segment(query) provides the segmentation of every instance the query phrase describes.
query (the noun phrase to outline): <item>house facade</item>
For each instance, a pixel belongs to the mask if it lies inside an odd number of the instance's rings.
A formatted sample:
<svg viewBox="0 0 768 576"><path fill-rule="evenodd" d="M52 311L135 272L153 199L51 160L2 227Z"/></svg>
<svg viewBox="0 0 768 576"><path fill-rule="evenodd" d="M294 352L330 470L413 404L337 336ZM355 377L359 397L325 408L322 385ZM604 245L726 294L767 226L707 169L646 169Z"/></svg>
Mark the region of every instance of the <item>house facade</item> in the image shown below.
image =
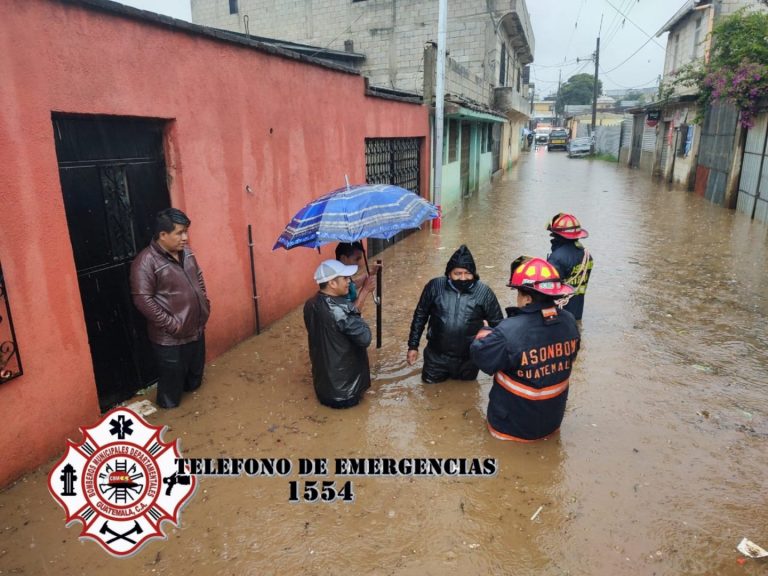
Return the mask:
<svg viewBox="0 0 768 576"><path fill-rule="evenodd" d="M524 67L533 60L534 40L525 0L462 0L449 2L447 23L446 104L442 201L444 212L489 181L493 173L510 165L519 155L522 128L527 125L530 108ZM320 50L345 50L366 55L359 67L372 86L422 95L427 105L432 105L435 83L438 0L344 0L275 2L271 0L191 0L192 18L195 23L227 30L312 44Z"/></svg>
<svg viewBox="0 0 768 576"><path fill-rule="evenodd" d="M4 50L0 51L0 135L0 206L0 421L0 487L59 452L80 427L94 424L102 411L132 395L157 377L142 321L131 302L127 274L133 256L149 242L153 213L170 205L183 209L192 220L190 243L203 269L213 311L206 332L209 361L298 306L317 289L310 273L334 248L271 251L274 242L294 213L312 198L343 185L346 173L352 183L364 182L370 173L380 181L404 177L403 185L425 195L429 187L429 114L421 104L372 94L360 74L271 46L102 0L27 0L15 3L0 21ZM56 34L29 34L37 28L56 30ZM275 334L292 346L294 336Z"/></svg>
<svg viewBox="0 0 768 576"><path fill-rule="evenodd" d="M686 66L708 62L711 46L711 33L717 22L743 8L764 9L757 0L687 0L657 33L657 38L667 34L665 62L662 82L664 98L631 110L635 116L631 149L628 155L629 164L665 181L681 185L719 204L733 207L744 138L744 133L738 128L738 113L731 105L716 105L701 111L697 103L698 95L696 88L674 85L675 75Z"/></svg>
<svg viewBox="0 0 768 576"><path fill-rule="evenodd" d="M674 86L670 94L658 109L660 113L656 130L656 144L654 150L653 174L667 181L682 185L693 190L702 127L694 123L700 112L696 103L698 95L695 87ZM708 59L711 42L711 33L715 18L715 6L717 0L688 0L668 22L657 32L657 37L668 34L662 85L672 85L675 76L684 66L705 63Z"/></svg>

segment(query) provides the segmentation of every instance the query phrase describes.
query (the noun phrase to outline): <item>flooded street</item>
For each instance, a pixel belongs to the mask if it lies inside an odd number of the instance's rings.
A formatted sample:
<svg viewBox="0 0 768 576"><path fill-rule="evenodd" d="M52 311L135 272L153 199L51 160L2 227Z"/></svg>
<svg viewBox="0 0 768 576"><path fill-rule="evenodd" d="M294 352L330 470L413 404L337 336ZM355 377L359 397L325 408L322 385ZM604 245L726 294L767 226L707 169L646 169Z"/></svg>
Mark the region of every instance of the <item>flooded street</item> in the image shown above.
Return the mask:
<svg viewBox="0 0 768 576"><path fill-rule="evenodd" d="M166 524L167 541L153 541L130 559L114 559L95 543L78 541L80 523L64 527L64 512L47 492L48 465L0 493L0 574L111 575L371 574L650 575L758 575L768 570L766 561L737 562L736 545L744 536L768 548L768 457L768 291L768 228L684 191L667 189L643 175L601 160L575 159L542 150L523 155L515 169L446 218L439 235L423 229L385 251L383 348L370 351L374 386L359 407L336 411L318 405L313 392L301 309L208 365L204 387L175 410L150 415L149 423L169 426L165 440L180 438L184 457L290 458L295 468L288 478L204 478L182 514L180 529ZM582 325L582 348L573 370L568 407L560 433L534 444L499 442L487 433L484 415L492 379L482 373L477 382L420 383L421 362L410 368L405 361L409 322L424 283L443 273L448 259L461 242L471 248L482 279L494 289L503 307L513 304L514 292L506 288L511 260L521 254L546 256L550 248L546 222L558 212L574 212L591 236L584 242L595 258ZM353 503L289 503L289 481L299 480L297 462L301 458L338 458L496 458L499 472L494 477L328 477L339 485L350 479L356 496ZM363 316L376 317L370 301ZM333 246L321 250L330 259Z"/></svg>

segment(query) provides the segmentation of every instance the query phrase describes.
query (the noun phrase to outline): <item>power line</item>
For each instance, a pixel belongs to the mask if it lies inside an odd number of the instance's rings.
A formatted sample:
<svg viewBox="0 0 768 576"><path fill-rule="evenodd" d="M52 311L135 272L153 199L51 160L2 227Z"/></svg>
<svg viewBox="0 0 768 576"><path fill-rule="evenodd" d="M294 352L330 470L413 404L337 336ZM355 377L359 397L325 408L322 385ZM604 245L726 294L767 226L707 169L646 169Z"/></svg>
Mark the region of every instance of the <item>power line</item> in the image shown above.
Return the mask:
<svg viewBox="0 0 768 576"><path fill-rule="evenodd" d="M565 62L560 64L550 65L541 65L533 63L533 66L544 69L553 68L560 68L576 64L580 61L577 59L569 62Z"/></svg>
<svg viewBox="0 0 768 576"><path fill-rule="evenodd" d="M633 21L624 13L619 10L610 0L605 0L605 2L615 10L621 14L626 20L632 24L639 30L649 38L649 41L653 41L659 48L666 49L655 41L654 37L648 33Z"/></svg>
<svg viewBox="0 0 768 576"><path fill-rule="evenodd" d="M632 54L619 64L609 70L605 71L605 73L609 73L619 68L633 57L649 43L653 39L652 37L645 41L637 50L635 50Z"/></svg>
<svg viewBox="0 0 768 576"><path fill-rule="evenodd" d="M651 85L655 86L658 76L656 76L650 80L633 86L626 86L619 83L610 77L601 69L600 71L601 75L607 78L614 84L620 88L631 90L647 87Z"/></svg>
<svg viewBox="0 0 768 576"><path fill-rule="evenodd" d="M575 20L574 27L571 33L569 40L567 44L565 53L568 54L570 49L571 44L575 33L578 28L579 19L583 8L586 3L586 0L583 0L580 6ZM563 58L565 59L567 56Z"/></svg>
<svg viewBox="0 0 768 576"><path fill-rule="evenodd" d="M608 32L606 33L605 48L615 38L619 30L623 28L627 20L620 16L620 12L616 12L612 21L608 28ZM625 0L624 4L620 5L622 11L625 11L628 15L636 4L635 0Z"/></svg>

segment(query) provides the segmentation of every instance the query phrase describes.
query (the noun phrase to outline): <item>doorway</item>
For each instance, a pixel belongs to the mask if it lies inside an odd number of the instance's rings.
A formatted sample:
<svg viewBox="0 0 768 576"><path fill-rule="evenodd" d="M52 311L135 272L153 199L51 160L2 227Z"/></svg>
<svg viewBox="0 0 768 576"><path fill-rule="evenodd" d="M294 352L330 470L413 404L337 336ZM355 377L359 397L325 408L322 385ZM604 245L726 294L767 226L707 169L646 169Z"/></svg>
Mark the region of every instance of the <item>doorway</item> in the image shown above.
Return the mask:
<svg viewBox="0 0 768 576"><path fill-rule="evenodd" d="M130 265L135 255L149 243L152 235L152 224L155 213L170 206L163 149L165 122L151 119L99 116L79 116L54 114L52 118L61 186L91 353L100 407L104 411L128 398L157 379L157 372L143 317L133 306L129 283Z"/></svg>

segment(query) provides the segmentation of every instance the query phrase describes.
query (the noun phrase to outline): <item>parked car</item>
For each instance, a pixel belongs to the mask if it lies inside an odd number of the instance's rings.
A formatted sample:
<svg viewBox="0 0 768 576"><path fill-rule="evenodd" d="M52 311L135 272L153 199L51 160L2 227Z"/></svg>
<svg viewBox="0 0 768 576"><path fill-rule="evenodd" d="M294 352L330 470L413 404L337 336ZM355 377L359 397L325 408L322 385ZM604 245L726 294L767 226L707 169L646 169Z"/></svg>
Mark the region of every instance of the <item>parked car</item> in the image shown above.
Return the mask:
<svg viewBox="0 0 768 576"><path fill-rule="evenodd" d="M583 156L591 154L592 148L592 137L579 137L581 138L576 138L570 141L568 145L568 156L571 157Z"/></svg>
<svg viewBox="0 0 768 576"><path fill-rule="evenodd" d="M554 149L558 149L567 150L569 138L568 132L564 129L554 129L550 132L548 141L547 150L550 151Z"/></svg>
<svg viewBox="0 0 768 576"><path fill-rule="evenodd" d="M535 139L537 144L547 144L548 140L548 135L549 133L545 131L536 131L536 135Z"/></svg>

